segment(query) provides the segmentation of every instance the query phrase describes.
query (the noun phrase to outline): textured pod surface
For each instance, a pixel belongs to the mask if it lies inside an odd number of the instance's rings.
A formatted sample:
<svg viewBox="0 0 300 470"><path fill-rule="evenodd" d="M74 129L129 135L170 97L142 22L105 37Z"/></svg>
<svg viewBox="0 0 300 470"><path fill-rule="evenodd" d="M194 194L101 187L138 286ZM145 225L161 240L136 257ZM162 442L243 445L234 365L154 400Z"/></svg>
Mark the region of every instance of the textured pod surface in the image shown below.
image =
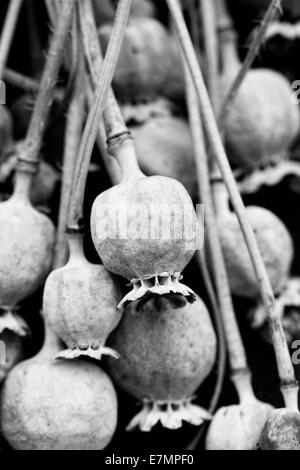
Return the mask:
<svg viewBox="0 0 300 470"><path fill-rule="evenodd" d="M278 409L273 411L272 411L262 432L260 442L261 450L300 450L300 414L296 412L285 409Z"/></svg>
<svg viewBox="0 0 300 470"><path fill-rule="evenodd" d="M170 116L159 116L151 119L143 125L131 127L131 130L135 139L138 161L143 172L149 176L155 175L159 175L173 178L179 181L185 186L191 197L195 197L197 193L197 186L195 162L191 135L188 124L183 119Z"/></svg>
<svg viewBox="0 0 300 470"><path fill-rule="evenodd" d="M153 277L162 273L174 273L181 272L193 256L195 251L197 220L192 202L187 192L179 182L169 178L154 176L125 182L106 191L98 196L92 208L91 223L92 235L95 246L104 265L109 271L121 275L129 280L147 277ZM116 216L119 222L119 226L126 229L122 232L116 232ZM192 232L192 236L186 232L188 227ZM164 223L165 231L161 228ZM179 217L175 216L178 211Z"/></svg>
<svg viewBox="0 0 300 470"><path fill-rule="evenodd" d="M256 450L257 448L261 433L268 416L273 408L271 405L256 400L250 402L221 408L216 412L210 425L206 439L206 450Z"/></svg>
<svg viewBox="0 0 300 470"><path fill-rule="evenodd" d="M0 257L1 261L0 266L0 305L3 306L13 307L26 297L33 293L44 281L50 269L52 261L52 255L55 239L55 230L51 221L44 215L33 209L31 205L17 198L13 197L0 205Z"/></svg>
<svg viewBox="0 0 300 470"><path fill-rule="evenodd" d="M92 355L96 358L101 359L101 355L110 351L104 346L109 335L116 327L121 318L121 313L117 309L117 305L120 299L120 293L111 275L100 265L94 265L84 261L75 265L70 263L64 267L54 271L50 274L46 282L44 291L43 308L44 314L50 327L66 344L69 349L69 356L75 355Z"/></svg>
<svg viewBox="0 0 300 470"><path fill-rule="evenodd" d="M132 18L127 28L116 71L113 84L115 90L118 97L125 101L130 101L135 100L140 101L153 99L163 94L171 92L175 94L181 93L184 94L184 81L182 71L181 58L173 39L165 27L157 20L150 18ZM107 47L111 32L112 26L108 24L99 29L100 39L104 49Z"/></svg>
<svg viewBox="0 0 300 470"><path fill-rule="evenodd" d="M257 69L249 72L241 87L234 104L226 120L226 141L229 159L236 165L251 169L267 163L287 151L299 132L300 120L298 107L293 103L290 84L283 76L276 72L265 69ZM224 78L222 88L225 94L232 81L228 84Z"/></svg>
<svg viewBox="0 0 300 470"><path fill-rule="evenodd" d="M17 335L11 332L6 330L0 336L0 385L6 377L10 370L22 359L23 355L23 349L22 342L21 338Z"/></svg>
<svg viewBox="0 0 300 470"><path fill-rule="evenodd" d="M120 387L142 401L147 409L147 400L158 405L162 403L177 406L191 399L201 384L212 370L216 355L216 338L208 312L203 302L199 298L191 305L181 296L163 296L129 304L118 328L112 336L110 345L118 350L121 358L117 361L109 360L109 369L112 377ZM138 423L143 431L151 429L143 429L143 423ZM184 419L191 422L187 413ZM179 420L178 428L183 423ZM168 412L172 414L172 409Z"/></svg>
<svg viewBox="0 0 300 470"><path fill-rule="evenodd" d="M35 358L20 364L13 369L5 382L2 394L1 415L2 431L5 438L14 449L21 450L100 450L105 448L111 440L117 426L117 397L112 383L108 376L96 365L81 361L53 363Z"/></svg>
<svg viewBox="0 0 300 470"><path fill-rule="evenodd" d="M287 280L291 266L294 253L292 239L287 229L280 219L268 210L258 207L250 206L246 208L248 217L257 239L259 249L266 267L273 289L276 294L282 290ZM234 294L239 296L253 298L259 296L259 290L249 254L236 216L233 214L219 218L219 231L230 282L231 289Z"/></svg>

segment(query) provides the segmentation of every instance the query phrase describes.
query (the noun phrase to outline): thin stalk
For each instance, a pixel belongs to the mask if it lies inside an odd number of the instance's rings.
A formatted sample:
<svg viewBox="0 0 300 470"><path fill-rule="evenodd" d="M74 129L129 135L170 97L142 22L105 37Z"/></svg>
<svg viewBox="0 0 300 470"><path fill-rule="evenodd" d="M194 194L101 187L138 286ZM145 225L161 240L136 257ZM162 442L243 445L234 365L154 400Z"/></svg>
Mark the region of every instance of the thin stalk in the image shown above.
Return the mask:
<svg viewBox="0 0 300 470"><path fill-rule="evenodd" d="M72 32L73 36L71 42L67 43L65 48L63 61L64 65L69 72L69 84L71 84L71 88L73 88L74 83L76 79L75 77L76 73L76 62L73 61L74 57L74 47L76 50L76 43L77 27L75 30L73 27ZM48 13L52 27L55 27L57 20L60 15L61 4L60 0L45 0ZM74 22L75 20L75 14L74 16Z"/></svg>
<svg viewBox="0 0 300 470"><path fill-rule="evenodd" d="M70 197L76 164L76 160L78 153L83 126L84 116L84 104L85 100L84 89L82 86L83 76L83 63L78 71L72 98L69 108L66 123L65 142L63 162L62 182L61 191L61 197L58 221L57 240L55 250L54 269L64 265L67 259L68 253L68 247L65 233L67 226L67 222Z"/></svg>
<svg viewBox="0 0 300 470"><path fill-rule="evenodd" d="M100 45L97 28L95 21L92 4L90 0L88 0L79 3L79 16L81 24L82 40L93 86L96 89L99 82L101 72L103 65L103 57ZM112 135L122 134L128 132L128 129L125 123L121 112L113 91L111 87L109 88L106 104L103 110L104 125L108 139Z"/></svg>
<svg viewBox="0 0 300 470"><path fill-rule="evenodd" d="M79 227L80 222L82 218L82 209L83 205L86 181L91 157L98 131L103 105L107 97L110 85L111 85L118 59L125 33L133 0L120 0L116 14L115 21L108 47L104 60L95 94L94 101L87 120L80 146L76 171L77 179L75 183L71 198L69 225L75 229Z"/></svg>
<svg viewBox="0 0 300 470"><path fill-rule="evenodd" d="M14 35L14 34L23 0L10 0L5 20L0 39L0 79L3 79L3 74L11 47Z"/></svg>
<svg viewBox="0 0 300 470"><path fill-rule="evenodd" d="M258 248L256 239L248 219L246 210L239 192L226 155L203 78L191 40L179 5L177 0L166 0L174 21L180 45L186 61L195 89L201 112L203 123L212 152L217 161L234 209L239 221L252 262L265 308L268 315L277 362L279 374L282 386L291 386L296 387L296 382L295 375L281 321L275 307L275 299L265 266Z"/></svg>
<svg viewBox="0 0 300 470"><path fill-rule="evenodd" d="M108 154L106 140L107 142L107 138L105 128L103 120L101 120L99 124L98 134L97 135L96 142L99 150L101 154L103 163L110 179L112 185L118 185L121 181L121 170L118 163L116 159ZM92 106L93 100L93 93L92 88L90 84L87 79L86 88L86 96L88 108L89 110Z"/></svg>
<svg viewBox="0 0 300 470"><path fill-rule="evenodd" d="M19 88L26 92L37 93L40 88L40 83L36 80L32 78L25 76L25 75L8 68L5 68L3 76L4 80L12 86ZM64 94L64 90L57 88L56 87L54 95L54 99L57 101L62 101Z"/></svg>
<svg viewBox="0 0 300 470"><path fill-rule="evenodd" d="M219 108L219 76L218 71L219 71L218 48L218 40L216 28L215 7L215 2L211 0L200 0L200 4L204 41L204 49L206 58L207 70L207 82L208 92L215 112L217 112Z"/></svg>
<svg viewBox="0 0 300 470"><path fill-rule="evenodd" d="M104 158L104 162L111 175L112 182L119 182L123 179L131 179L133 175L137 176L144 176L138 166L134 145L125 145L127 140L132 139L130 132L126 125L114 94L111 88L109 88L106 104L103 110L103 118L105 130L107 137L108 147L107 152L103 152ZM80 8L80 15L81 20L82 36L85 52L94 87L96 88L103 65L102 54L98 38L97 28L95 23L91 1L87 0L79 4ZM101 139L98 132L99 145L101 143Z"/></svg>
<svg viewBox="0 0 300 470"><path fill-rule="evenodd" d="M202 131L202 123L197 98L191 78L187 75L187 86L188 108L196 163L197 177L199 187L200 199L205 202L205 218L207 230L207 241L209 248L209 253L212 265L219 303L227 342L230 366L233 374L241 371L248 370L247 358L237 323L233 306L227 272L221 245L218 232L218 225L214 210L214 205L210 185L209 165L206 151L204 143L204 135Z"/></svg>
<svg viewBox="0 0 300 470"><path fill-rule="evenodd" d="M208 268L207 257L204 250L201 250L196 253L196 261L199 265L200 269L209 298L215 322L215 326L218 339L217 378L213 394L210 401L209 412L214 414L221 394L225 376L226 366L226 342L219 304L215 291L215 287L212 282L211 273ZM207 9L202 14L204 24L211 23L204 29L204 39L208 67L208 72L206 78L207 82L212 84L209 91L211 95L217 97L217 81L218 75L217 42L212 36L216 36L216 32L211 30L214 29L214 11L210 11L212 3L205 0ZM188 9L190 19L192 26L192 34L197 57L201 58L198 49L199 44L197 16L194 5L190 4ZM187 448L189 450L195 450L205 431L206 426L203 425ZM203 204L205 201L199 193L199 199ZM214 101L216 107L218 101Z"/></svg>
<svg viewBox="0 0 300 470"><path fill-rule="evenodd" d="M223 130L225 125L226 119L231 109L243 81L248 71L251 67L265 39L266 33L269 26L276 17L279 11L281 11L281 0L272 0L266 13L251 43L246 57L239 72L230 89L222 105L222 108L218 120L220 129ZM216 0L222 3L221 8L226 9L226 7L223 0Z"/></svg>
<svg viewBox="0 0 300 470"><path fill-rule="evenodd" d="M30 123L23 150L25 154L22 159L34 164L39 163L39 154L46 125L48 116L53 102L56 82L57 77L62 60L65 45L72 21L73 12L76 0L65 0L62 5L61 11L59 17L50 45L45 67L40 85L39 91Z"/></svg>
<svg viewBox="0 0 300 470"><path fill-rule="evenodd" d="M248 370L247 358L236 319L232 301L230 287L225 263L217 226L217 220L215 215L213 198L211 193L209 164L206 149L201 117L196 94L190 74L185 65L185 70L188 110L193 142L196 165L199 194L199 198L205 205L205 217L207 229L207 238L209 257L211 259L218 297L229 354L229 360L233 376L240 371L243 373ZM204 45L208 67L208 71L207 80L210 85L208 91L215 111L217 114L219 101L218 78L218 44L216 30L216 26L214 2L210 0L200 0L202 16L204 36Z"/></svg>
<svg viewBox="0 0 300 470"><path fill-rule="evenodd" d="M112 137L116 135L128 134L129 132L114 94L111 87L108 93L107 101L103 111L103 121L100 120L97 138L97 144L101 152L104 164L113 184L119 184L121 180L121 170L116 159L109 155L106 142L108 137ZM103 64L103 58L98 37L97 27L95 21L92 4L90 0L79 3L79 15L81 26L83 44L93 87L95 89L99 81L99 78ZM93 98L90 84L88 82L87 89L87 100L90 109L93 102Z"/></svg>
<svg viewBox="0 0 300 470"><path fill-rule="evenodd" d="M196 261L198 262L208 295L211 308L214 314L216 333L217 331L218 344L217 373L216 371L217 378L214 390L210 402L208 411L212 415L214 414L216 409L222 392L226 369L226 343L223 325L221 318L219 305L208 267L208 265L205 253L201 250L196 253ZM205 432L205 425L202 425L196 435L187 447L187 450L195 450L198 444Z"/></svg>

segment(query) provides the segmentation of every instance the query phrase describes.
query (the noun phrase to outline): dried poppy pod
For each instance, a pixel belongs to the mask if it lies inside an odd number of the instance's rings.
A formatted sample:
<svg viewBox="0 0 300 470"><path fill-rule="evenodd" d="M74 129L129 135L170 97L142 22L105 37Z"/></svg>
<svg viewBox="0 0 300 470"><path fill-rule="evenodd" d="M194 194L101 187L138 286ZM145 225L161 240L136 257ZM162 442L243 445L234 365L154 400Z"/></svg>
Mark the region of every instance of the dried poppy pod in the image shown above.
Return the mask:
<svg viewBox="0 0 300 470"><path fill-rule="evenodd" d="M119 386L127 392L142 401L143 409L132 420L128 426L128 430L138 427L143 431L150 431L159 421L165 427L171 429L179 429L184 421L198 426L210 417L209 413L196 405L192 404L196 391L211 371L215 361L216 353L216 338L208 312L203 302L198 298L193 304L189 304L183 296L157 296L129 304L118 328L111 338L111 346L120 351L120 359L116 361L109 360L109 370L112 377Z"/></svg>
<svg viewBox="0 0 300 470"><path fill-rule="evenodd" d="M277 161L284 156L296 138L300 128L300 117L299 108L293 103L290 85L286 78L277 72L266 69L255 69L248 72L240 88L232 106L225 119L224 126L228 156L232 163L236 166L251 170L267 164L273 161ZM224 69L220 84L220 90L225 99L240 69L241 65L237 56L235 38L234 33L226 31L223 38L223 53Z"/></svg>
<svg viewBox="0 0 300 470"><path fill-rule="evenodd" d="M0 308L4 313L0 317L0 334L6 328L20 335L26 335L25 323L19 320L13 313L19 303L34 292L41 286L50 270L55 239L55 230L51 221L44 215L34 209L29 200L31 174L18 171L14 192L10 199L0 204L0 223L1 227L0 236Z"/></svg>
<svg viewBox="0 0 300 470"><path fill-rule="evenodd" d="M197 193L197 184L195 162L192 142L190 130L188 125L183 119L171 116L157 116L150 119L143 124L138 126L133 126L130 128L135 139L138 162L143 172L148 176L157 175L166 176L180 181L193 199Z"/></svg>
<svg viewBox="0 0 300 470"><path fill-rule="evenodd" d="M23 349L22 342L21 338L17 335L7 330L0 335L0 384L3 382L9 372L16 364L22 360L23 354Z"/></svg>
<svg viewBox="0 0 300 470"><path fill-rule="evenodd" d="M40 353L33 358L17 365L9 374L3 388L1 402L1 427L4 438L15 450L102 450L109 444L115 431L117 423L117 397L112 383L106 373L93 363L79 360L53 362L53 357L60 351L60 346L48 331L46 342Z"/></svg>
<svg viewBox="0 0 300 470"><path fill-rule="evenodd" d="M147 293L167 294L171 292L180 293L189 297L194 297L192 290L180 283L182 271L192 258L198 246L200 233L198 221L191 199L182 184L173 179L159 176L145 177L137 165L133 140L127 137L122 146L122 157L119 161L122 165L122 180L120 184L111 188L98 196L93 205L91 215L91 232L95 247L106 269L129 280L133 289L123 300L120 305L141 298Z"/></svg>
<svg viewBox="0 0 300 470"><path fill-rule="evenodd" d="M286 284L292 263L294 252L292 239L287 229L280 219L270 211L260 207L250 206L247 209L248 218L256 236L258 246L267 270L271 284L275 294L279 294ZM259 289L250 257L236 215L225 208L219 217L218 226L230 283L231 290L235 295L243 297L254 298L259 296Z"/></svg>
<svg viewBox="0 0 300 470"><path fill-rule="evenodd" d="M132 18L128 24L113 82L113 86L117 96L124 102L142 102L155 100L157 97L166 96L171 99L180 99L184 94L184 78L181 57L175 42L165 27L157 20L150 18ZM105 51L111 34L112 26L107 24L100 28L99 33L102 46Z"/></svg>
<svg viewBox="0 0 300 470"><path fill-rule="evenodd" d="M210 425L206 439L206 450L256 450L262 430L273 407L266 403L259 401L254 395L250 380L250 375L240 375L239 373L235 382L239 397L239 404L223 407L218 410L214 416Z"/></svg>
<svg viewBox="0 0 300 470"><path fill-rule="evenodd" d="M273 410L270 415L261 434L260 444L261 450L300 450L300 416L299 412L285 409L281 409Z"/></svg>
<svg viewBox="0 0 300 470"><path fill-rule="evenodd" d="M69 232L68 241L70 256L67 264L51 273L46 282L44 291L43 306L44 315L50 328L61 338L68 347L68 349L57 354L55 358L70 359L85 356L100 360L103 354L107 354L117 358L117 353L109 348L105 347L106 340L111 332L115 329L121 318L121 313L116 309L121 296L115 281L102 265L97 265L89 263L84 254L83 247L83 237L81 233Z"/></svg>

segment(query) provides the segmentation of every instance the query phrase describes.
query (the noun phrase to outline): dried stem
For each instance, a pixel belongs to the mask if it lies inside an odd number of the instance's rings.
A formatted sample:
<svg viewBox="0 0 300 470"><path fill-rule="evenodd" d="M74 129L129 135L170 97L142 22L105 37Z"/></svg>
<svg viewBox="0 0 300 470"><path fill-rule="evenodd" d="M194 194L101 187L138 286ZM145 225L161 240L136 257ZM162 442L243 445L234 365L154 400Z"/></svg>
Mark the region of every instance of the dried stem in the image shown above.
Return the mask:
<svg viewBox="0 0 300 470"><path fill-rule="evenodd" d="M208 91L215 113L219 108L219 77L218 70L219 72L218 48L218 40L216 28L215 7L215 2L211 0L200 0L200 4L204 41L204 49L206 58L207 70L207 83Z"/></svg>
<svg viewBox="0 0 300 470"><path fill-rule="evenodd" d="M233 377L234 375L247 373L248 367L246 355L235 315L227 272L217 227L217 221L214 209L214 204L210 184L210 174L209 163L205 146L205 137L203 132L201 116L199 110L197 98L192 80L186 66L185 70L186 74L187 100L195 156L200 199L205 203L205 215L207 230L207 240L209 248L209 256L212 261L212 264L217 291L218 298L229 354L229 360ZM215 7L214 3L209 0L201 0L201 6L203 25L205 50L208 67L207 81L210 85L208 90L216 115L217 115L219 103L218 75L218 45L216 29Z"/></svg>
<svg viewBox="0 0 300 470"><path fill-rule="evenodd" d="M215 115L218 116L220 109L219 79L219 53L217 29L216 6L215 1L204 0L200 0L202 16L202 20L204 39L204 46L207 64L207 87L209 95ZM212 171L216 176L219 172L216 159L212 159Z"/></svg>
<svg viewBox="0 0 300 470"><path fill-rule="evenodd" d="M215 322L215 326L218 339L217 378L213 394L210 401L209 411L212 415L215 411L222 391L226 369L226 340L220 310L220 306L216 295L215 288L210 271L208 267L207 253L203 250L199 250L196 254L196 261L199 266L209 298ZM214 20L214 10L211 10L212 2L204 1L205 4L202 13L203 22L205 23L204 36L208 72L206 78L208 83L213 84L210 88L210 93L217 97L218 62L217 57L217 38L211 37L216 35ZM190 19L195 50L200 60L199 41L199 19L198 12L194 4L190 3L188 10ZM197 446L205 431L205 426L202 426L188 447L189 450L194 450ZM203 204L206 200L199 193L199 199ZM200 10L202 5L200 0ZM203 130L201 126L200 132Z"/></svg>
<svg viewBox="0 0 300 470"><path fill-rule="evenodd" d="M14 34L23 0L10 0L6 16L4 25L2 31L0 41L0 79L2 79L4 71L13 40Z"/></svg>
<svg viewBox="0 0 300 470"><path fill-rule="evenodd" d="M226 268L218 232L218 227L214 209L214 205L210 187L210 180L208 159L204 143L204 136L202 130L202 125L197 98L191 78L187 75L187 85L188 107L196 164L198 181L201 201L205 201L205 218L207 230L207 241L209 248L210 259L212 260L212 264L217 290L218 299L223 320L223 325L227 341L227 346L229 353L229 359L232 372L235 373L241 371L247 370L248 366L245 351L235 316Z"/></svg>
<svg viewBox="0 0 300 470"><path fill-rule="evenodd" d="M41 82L39 91L23 149L24 153L22 159L34 164L38 163L40 149L49 113L54 97L55 86L57 77L63 56L65 43L68 35L72 19L73 12L76 0L64 0L57 24L51 41L46 63Z"/></svg>
<svg viewBox="0 0 300 470"><path fill-rule="evenodd" d="M69 226L75 229L79 228L82 217L82 209L84 198L85 186L91 157L97 135L99 128L99 124L103 110L103 105L107 97L112 81L129 17L132 0L120 0L117 11L115 22L106 54L104 59L95 94L93 105L89 113L87 121L80 146L76 171L77 178L72 193L69 220Z"/></svg>
<svg viewBox="0 0 300 470"><path fill-rule="evenodd" d="M97 145L102 157L102 160L112 184L112 185L116 185L120 183L122 178L121 177L121 170L119 165L115 158L114 158L108 154L106 141L107 139L104 124L102 119L99 124L98 134L96 139ZM86 79L86 95L87 103L89 110L92 106L93 102L93 93L92 88L90 83Z"/></svg>
<svg viewBox="0 0 300 470"><path fill-rule="evenodd" d="M85 93L82 84L84 75L83 64L79 67L71 102L69 108L66 125L62 180L60 208L58 221L57 240L55 250L54 270L65 264L68 254L68 250L65 232L67 224L68 212L73 178L76 165L76 160L78 153L83 126L84 116Z"/></svg>
<svg viewBox="0 0 300 470"><path fill-rule="evenodd" d="M108 97L103 112L103 122L100 120L97 138L97 143L101 152L104 163L111 180L114 185L120 183L121 179L121 170L116 159L109 155L106 144L107 136L112 137L115 135L120 135L130 133L125 123L120 109L111 87L108 93ZM98 36L97 28L94 17L92 5L90 0L79 3L79 15L81 23L82 37L84 48L93 87L95 89L97 85L103 64L103 59ZM91 107L94 99L91 95L91 88L88 84L87 93L88 106Z"/></svg>
<svg viewBox="0 0 300 470"><path fill-rule="evenodd" d="M55 25L59 11L55 0L45 0L46 8L52 25Z"/></svg>
<svg viewBox="0 0 300 470"><path fill-rule="evenodd" d="M253 265L261 294L270 323L272 336L277 362L279 374L282 385L289 385L294 386L296 382L295 375L284 333L282 326L281 321L275 308L275 299L265 266L258 248L256 239L248 219L247 214L228 161L218 129L212 108L195 52L183 17L177 0L167 0L175 25L182 51L192 78L201 112L203 123L212 152L217 161L230 197L234 209L237 215Z"/></svg>
<svg viewBox="0 0 300 470"><path fill-rule="evenodd" d="M112 174L112 181L117 181L134 177L144 176L138 166L134 145L125 145L127 140L132 140L131 134L126 125L112 89L109 89L106 104L103 111L104 124L108 142L108 147L107 154L111 154L116 158L109 159L109 155L105 159L105 163ZM79 6L82 8L80 16L82 19L82 33L85 51L94 86L99 82L99 75L103 66L102 55L90 0L88 0ZM119 165L120 171L117 170Z"/></svg>
<svg viewBox="0 0 300 470"><path fill-rule="evenodd" d="M232 85L224 102L223 101L221 112L218 120L219 124L219 128L223 130L225 125L226 119L231 109L237 95L240 87L248 71L251 67L265 39L265 36L269 25L276 17L276 16L281 9L281 0L272 0L266 13L250 45L247 55L237 76ZM226 7L223 0L217 0L217 2L221 2L221 8L226 12ZM226 27L225 23L222 27ZM230 24L226 26L230 26Z"/></svg>

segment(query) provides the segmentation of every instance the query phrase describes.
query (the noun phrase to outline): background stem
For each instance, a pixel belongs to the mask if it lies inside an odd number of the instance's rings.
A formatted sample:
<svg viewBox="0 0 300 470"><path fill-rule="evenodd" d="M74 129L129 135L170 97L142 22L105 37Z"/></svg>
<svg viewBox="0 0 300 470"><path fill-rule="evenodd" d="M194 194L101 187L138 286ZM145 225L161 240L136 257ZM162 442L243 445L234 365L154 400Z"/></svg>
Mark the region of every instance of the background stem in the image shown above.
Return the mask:
<svg viewBox="0 0 300 470"><path fill-rule="evenodd" d="M210 178L208 162L204 141L201 118L199 110L198 103L193 84L190 77L187 72L187 91L189 116L192 133L196 164L200 195L201 199L205 204L205 219L207 230L207 234L206 241L209 247L209 253L213 268L214 278L216 283L218 299L223 320L223 325L226 337L230 364L232 372L248 369L247 359L241 337L236 320L226 268L221 245L218 233L218 226L214 210L214 206L210 186Z"/></svg>
<svg viewBox="0 0 300 470"><path fill-rule="evenodd" d="M54 269L64 265L67 259L68 253L68 247L65 233L67 225L67 217L69 208L70 196L78 152L83 127L84 115L84 88L82 87L83 75L83 66L78 72L71 102L69 108L67 117L65 137L65 144L63 162L62 184L61 189L61 198L58 222L57 241L55 251Z"/></svg>
<svg viewBox="0 0 300 470"><path fill-rule="evenodd" d="M6 16L4 25L2 31L0 41L0 80L3 79L4 69L5 69L8 57L11 47L14 36L14 34L23 0L10 0Z"/></svg>

